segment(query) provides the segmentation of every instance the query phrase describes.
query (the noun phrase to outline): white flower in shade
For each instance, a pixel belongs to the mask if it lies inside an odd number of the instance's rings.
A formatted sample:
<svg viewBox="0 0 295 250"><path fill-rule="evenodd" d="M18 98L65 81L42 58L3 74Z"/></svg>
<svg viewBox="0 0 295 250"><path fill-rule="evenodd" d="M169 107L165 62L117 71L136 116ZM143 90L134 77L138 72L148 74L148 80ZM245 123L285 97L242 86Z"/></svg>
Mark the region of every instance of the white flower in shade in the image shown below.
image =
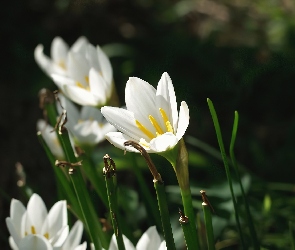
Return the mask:
<svg viewBox="0 0 295 250"><path fill-rule="evenodd" d="M52 42L51 47L51 58L45 55L43 51L43 45L40 44L35 48L34 55L36 61L43 71L49 76L52 74L56 74L67 75L68 66L67 64L69 51L72 51L76 53L85 53L85 50L88 43L87 38L83 37L78 38L71 48L65 43L63 39L59 37L55 37Z"/></svg>
<svg viewBox="0 0 295 250"><path fill-rule="evenodd" d="M6 222L10 235L9 242L12 249L19 249L23 250L26 249L30 250L45 249L59 249L67 239L69 232L67 217L67 212L66 201L60 201L54 204L48 214L45 204L39 195L33 193L27 205L27 210L21 202L15 199L12 199L10 209L10 217L6 218Z"/></svg>
<svg viewBox="0 0 295 250"><path fill-rule="evenodd" d="M62 95L59 95L60 100L64 109L66 109L68 121L65 125L71 134L75 142L79 145L88 145L93 146L105 140L105 134L112 131L116 131L115 127L108 123L102 115L99 109L89 106L82 106L80 112L78 109L72 102ZM60 106L58 105L59 112L61 112Z"/></svg>
<svg viewBox="0 0 295 250"><path fill-rule="evenodd" d="M41 134L44 140L49 148L51 152L56 158L60 160L65 159L65 156L62 148L60 144L56 134L53 127L43 120L41 120L41 119L37 121L37 129Z"/></svg>
<svg viewBox="0 0 295 250"><path fill-rule="evenodd" d="M123 234L123 239L125 247L126 250L166 250L166 243L165 241L161 241L161 239L157 231L155 226L153 226L147 229L147 231L142 235L135 248L134 246L128 238L124 235ZM109 250L118 250L117 241L115 235L113 235L110 243ZM92 243L91 246L91 250L96 250L95 249Z"/></svg>
<svg viewBox="0 0 295 250"><path fill-rule="evenodd" d="M120 108L106 106L101 108L101 112L108 121L121 132L111 132L106 135L107 140L117 147L127 151L138 152L137 150L131 147L124 147L124 141L131 140L135 141L145 148L148 153L159 153L167 151L174 148L183 136L189 124L189 110L186 102L182 101L180 106L180 110L178 114L176 98L173 85L170 77L167 73L163 73L156 89L148 83L136 77L130 77L126 85L125 94L125 99L127 110Z"/></svg>
<svg viewBox="0 0 295 250"><path fill-rule="evenodd" d="M71 50L68 54L67 61L67 75L57 74L53 74L51 75L55 83L66 96L74 102L81 105L96 106L100 106L105 105L111 96L113 88L113 77L112 68L109 59L99 46L95 47L88 43L85 50L77 52Z"/></svg>
<svg viewBox="0 0 295 250"><path fill-rule="evenodd" d="M66 240L62 246L58 248L54 248L54 250L86 250L87 246L87 243L85 242L82 244L80 244L83 232L83 224L81 221L77 221L72 228Z"/></svg>

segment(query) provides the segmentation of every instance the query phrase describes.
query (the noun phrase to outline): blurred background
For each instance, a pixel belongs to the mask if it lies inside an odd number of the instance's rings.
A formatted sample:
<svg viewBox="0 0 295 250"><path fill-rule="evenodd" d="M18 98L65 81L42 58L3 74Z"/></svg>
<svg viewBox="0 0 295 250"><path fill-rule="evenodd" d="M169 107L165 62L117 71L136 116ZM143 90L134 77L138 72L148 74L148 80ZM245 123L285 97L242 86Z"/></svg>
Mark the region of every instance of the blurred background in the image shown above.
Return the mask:
<svg viewBox="0 0 295 250"><path fill-rule="evenodd" d="M209 97L214 103L220 122L226 148L229 143L235 109L240 113L240 122L236 146L236 157L243 166L243 171L251 174L250 202L260 211L263 205L262 201L267 193L273 200L273 221L282 218L295 219L294 211L295 123L294 86L295 70L295 3L290 0L257 1L237 0L186 0L182 1L162 0L12 0L2 2L1 13L1 68L0 81L1 85L0 98L1 157L0 192L0 246L7 245L8 232L5 223L5 218L9 216L9 207L11 198L21 199L26 203L21 189L17 184L20 177L16 172L20 162L25 170L27 184L44 199L49 208L56 200L56 188L53 172L42 148L39 144L36 135L36 121L42 117L42 111L39 107L38 92L42 88L56 89L55 85L41 70L34 61L34 49L39 44L44 44L45 52L49 56L51 43L54 37L60 36L71 46L79 36L86 36L90 43L102 46L110 58L113 68L115 83L121 103L123 106L125 84L130 76L136 76L156 86L163 72L168 72L173 82L178 102L185 100L190 108L190 124L187 133L187 145L191 152L191 173L192 185L206 188L225 180L222 162L203 146L202 141L217 149L218 145L206 99ZM274 222L270 220L267 233L279 233L287 231L287 221ZM102 149L102 156L108 147L107 141ZM168 172L166 179L169 185L171 176ZM159 163L163 160L156 158Z"/></svg>

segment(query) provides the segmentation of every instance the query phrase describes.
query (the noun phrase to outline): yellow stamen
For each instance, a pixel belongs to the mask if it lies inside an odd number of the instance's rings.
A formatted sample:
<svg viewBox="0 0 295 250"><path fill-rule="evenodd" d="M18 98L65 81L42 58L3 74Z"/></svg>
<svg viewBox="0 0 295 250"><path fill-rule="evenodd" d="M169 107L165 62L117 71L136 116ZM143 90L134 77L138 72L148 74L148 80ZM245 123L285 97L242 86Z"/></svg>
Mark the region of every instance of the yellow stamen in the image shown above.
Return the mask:
<svg viewBox="0 0 295 250"><path fill-rule="evenodd" d="M86 90L90 91L89 82L89 77L87 76L85 76L85 80L87 84L86 86L81 83L82 82L77 81L76 84L77 86Z"/></svg>
<svg viewBox="0 0 295 250"><path fill-rule="evenodd" d="M49 233L45 233L44 236L45 238L49 239Z"/></svg>
<svg viewBox="0 0 295 250"><path fill-rule="evenodd" d="M156 120L153 116L149 115L149 119L152 124L155 128L156 129L156 133L157 135L160 134L160 135L164 133L160 126Z"/></svg>
<svg viewBox="0 0 295 250"><path fill-rule="evenodd" d="M36 231L34 226L31 226L31 230L32 234L36 234Z"/></svg>
<svg viewBox="0 0 295 250"><path fill-rule="evenodd" d="M153 139L155 136L145 127L138 121L137 120L135 121L138 128L146 135L151 139Z"/></svg>
<svg viewBox="0 0 295 250"><path fill-rule="evenodd" d="M174 133L173 128L170 122L168 121L167 120L166 124L165 124L168 132Z"/></svg>
<svg viewBox="0 0 295 250"><path fill-rule="evenodd" d="M165 111L161 108L159 108L159 110L161 114L162 117L167 129L167 133L168 132L174 133L173 128L171 124Z"/></svg>
<svg viewBox="0 0 295 250"><path fill-rule="evenodd" d="M66 66L64 61L62 59L58 64L62 69L66 70Z"/></svg>

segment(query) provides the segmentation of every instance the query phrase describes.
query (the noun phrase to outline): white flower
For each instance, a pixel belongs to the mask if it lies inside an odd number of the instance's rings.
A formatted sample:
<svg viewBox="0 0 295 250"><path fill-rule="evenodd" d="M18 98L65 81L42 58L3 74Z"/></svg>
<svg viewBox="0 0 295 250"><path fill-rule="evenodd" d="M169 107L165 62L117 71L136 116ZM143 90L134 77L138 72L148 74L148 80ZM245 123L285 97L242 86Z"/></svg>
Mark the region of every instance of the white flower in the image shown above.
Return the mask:
<svg viewBox="0 0 295 250"><path fill-rule="evenodd" d="M109 59L99 46L95 47L88 43L85 50L77 52L71 51L68 53L67 62L67 75L57 74L52 74L51 76L56 84L65 95L74 102L81 105L96 106L101 106L106 104L112 93L113 87L113 83L112 68Z"/></svg>
<svg viewBox="0 0 295 250"><path fill-rule="evenodd" d="M121 108L111 107L105 107L101 108L101 112L109 122L117 128L121 132L111 132L106 135L107 140L108 140L117 147L126 150L134 152L139 152L131 147L124 147L124 141L131 140L135 141L145 148L150 153L160 153L174 148L178 142L183 136L189 124L189 110L186 102L182 101L180 106L180 110L178 115L176 98L171 79L165 71L161 78L156 89L148 83L139 78L131 77L126 84L125 95L125 99L127 110Z"/></svg>
<svg viewBox="0 0 295 250"><path fill-rule="evenodd" d="M10 209L10 217L6 218L6 223L11 236L9 237L10 246L14 249L53 249L53 247L60 247L65 241L69 233L69 230L67 218L67 214L66 201L60 201L54 204L48 214L45 204L39 195L33 193L27 205L27 210L20 201L12 198Z"/></svg>
<svg viewBox="0 0 295 250"><path fill-rule="evenodd" d="M85 52L86 46L89 43L85 37L79 37L70 50L68 45L64 42L62 38L58 37L55 37L51 45L51 59L44 54L43 49L43 45L39 44L35 49L34 54L35 59L38 64L47 75L55 74L67 75L67 70L68 68L67 61L69 51L77 52Z"/></svg>
<svg viewBox="0 0 295 250"><path fill-rule="evenodd" d="M115 127L114 127L105 120L101 113L99 109L89 106L83 106L80 111L78 109L73 103L62 95L59 95L63 108L65 108L67 112L67 116L68 120L65 126L67 127L73 137L74 141L79 145L88 145L93 146L105 140L105 134L112 131L116 131ZM61 112L60 106L58 105L59 112Z"/></svg>
<svg viewBox="0 0 295 250"><path fill-rule="evenodd" d="M60 201L54 204L48 214L45 204L39 195L33 193L27 205L27 210L20 201L12 198L10 209L10 217L6 218L6 223L11 236L9 238L10 247L14 250L37 250L41 249L50 250L86 250L86 243L79 245L83 231L83 225L81 221L76 221L69 234L69 228L67 218L67 214L66 201Z"/></svg>
<svg viewBox="0 0 295 250"><path fill-rule="evenodd" d="M43 120L39 119L37 123L37 127L38 131L40 131L43 138L50 150L55 157L60 160L65 159L65 156L62 148L59 142L56 134L53 127L48 124Z"/></svg>

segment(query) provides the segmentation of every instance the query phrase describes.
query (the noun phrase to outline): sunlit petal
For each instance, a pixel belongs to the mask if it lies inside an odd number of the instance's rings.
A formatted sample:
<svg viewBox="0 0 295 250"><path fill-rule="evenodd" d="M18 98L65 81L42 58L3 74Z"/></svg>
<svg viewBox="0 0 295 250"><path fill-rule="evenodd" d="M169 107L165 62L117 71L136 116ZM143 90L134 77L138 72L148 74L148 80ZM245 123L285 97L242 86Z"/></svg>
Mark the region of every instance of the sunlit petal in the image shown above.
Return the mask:
<svg viewBox="0 0 295 250"><path fill-rule="evenodd" d="M180 110L179 115L178 129L177 130L176 137L177 137L179 141L183 136L184 135L189 124L189 110L187 105L185 101L181 102Z"/></svg>
<svg viewBox="0 0 295 250"><path fill-rule="evenodd" d="M78 246L81 240L83 232L83 224L81 221L77 221L72 228L64 244L63 245L63 249L66 250L71 250Z"/></svg>
<svg viewBox="0 0 295 250"><path fill-rule="evenodd" d="M157 250L161 243L161 241L160 237L157 231L155 226L153 226L149 228L148 229L142 236L139 240L136 246L136 249L145 250Z"/></svg>
<svg viewBox="0 0 295 250"><path fill-rule="evenodd" d="M116 147L121 149L124 150L132 152L136 152L137 153L138 151L132 147L125 147L123 143L129 140L133 140L134 139L126 135L119 132L110 132L105 135L105 136L108 141Z"/></svg>

